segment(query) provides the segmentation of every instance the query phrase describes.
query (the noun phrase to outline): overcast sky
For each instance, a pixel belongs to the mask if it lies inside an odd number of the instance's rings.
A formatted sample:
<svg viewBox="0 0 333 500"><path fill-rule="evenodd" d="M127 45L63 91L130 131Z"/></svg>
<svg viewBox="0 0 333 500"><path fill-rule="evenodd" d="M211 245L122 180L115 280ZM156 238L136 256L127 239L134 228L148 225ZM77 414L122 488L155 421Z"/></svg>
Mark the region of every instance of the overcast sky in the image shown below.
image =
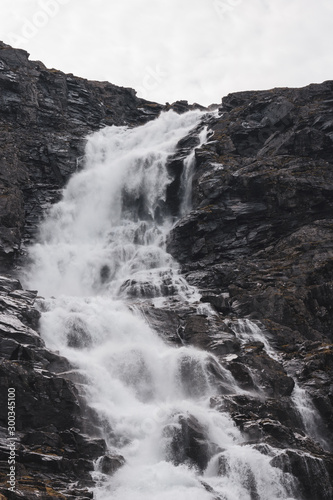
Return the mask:
<svg viewBox="0 0 333 500"><path fill-rule="evenodd" d="M48 67L95 80L107 80L118 85L135 88L139 96L162 103L183 99L206 105L221 101L221 97L232 91L270 88L278 86L301 86L333 78L333 0L1 0L0 39L9 44L27 50L32 60L40 60Z"/></svg>

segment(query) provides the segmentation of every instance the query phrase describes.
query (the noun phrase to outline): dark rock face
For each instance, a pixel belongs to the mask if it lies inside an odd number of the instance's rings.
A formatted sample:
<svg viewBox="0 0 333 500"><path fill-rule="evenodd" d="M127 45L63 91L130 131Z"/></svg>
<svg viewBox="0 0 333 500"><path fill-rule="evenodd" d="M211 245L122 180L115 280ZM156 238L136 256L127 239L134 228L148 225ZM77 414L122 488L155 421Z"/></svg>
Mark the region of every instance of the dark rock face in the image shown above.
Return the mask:
<svg viewBox="0 0 333 500"><path fill-rule="evenodd" d="M333 146L332 125L333 81L300 89L280 89L232 94L223 99L219 116L210 119L209 124L212 134L208 143L196 151L196 167L193 185L193 210L176 224L169 238L168 249L183 265L183 270L189 282L211 291L202 298L224 315L249 316L261 320L272 335L272 341L278 349L295 353L299 350L295 345L305 340L330 343L332 339L333 268L332 223L333 183L332 150Z"/></svg>
<svg viewBox="0 0 333 500"><path fill-rule="evenodd" d="M211 287L220 293L229 293L231 305L237 303L237 314L242 315L255 314L257 318L267 319L300 332L305 338L319 340L332 332L332 223L333 183L332 152L333 146L332 123L333 81L319 85L311 85L303 89L278 89L271 91L239 93L224 97L219 117L211 119L209 125L213 133L208 143L196 151L197 163L193 186L193 211L176 225L169 239L169 249L183 264L188 280L203 288Z"/></svg>
<svg viewBox="0 0 333 500"><path fill-rule="evenodd" d="M332 489L330 485L328 474L324 464L321 459L313 460L309 460L309 458L292 450L287 450L279 456L272 459L271 464L275 467L279 467L283 472L293 474L298 480L298 493L306 500L330 500L332 497ZM323 488L318 488L318 483L322 484Z"/></svg>

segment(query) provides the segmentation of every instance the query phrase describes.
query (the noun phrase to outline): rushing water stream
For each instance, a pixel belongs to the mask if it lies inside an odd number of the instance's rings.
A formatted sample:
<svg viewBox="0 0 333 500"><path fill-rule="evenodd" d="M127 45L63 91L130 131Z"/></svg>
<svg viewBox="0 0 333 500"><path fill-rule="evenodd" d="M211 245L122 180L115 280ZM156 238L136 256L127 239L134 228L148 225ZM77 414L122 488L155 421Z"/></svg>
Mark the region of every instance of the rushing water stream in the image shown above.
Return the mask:
<svg viewBox="0 0 333 500"><path fill-rule="evenodd" d="M214 374L217 370L234 393L242 393L228 370L224 369L213 355L190 347L173 347L164 342L133 308L133 301L173 295L179 300L195 304L199 294L180 276L177 264L165 249L165 238L173 222L168 211L166 196L172 178L166 169L166 162L175 151L178 142L200 123L203 115L196 110L180 116L171 111L163 114L156 120L137 128L109 127L90 136L87 144L85 168L73 176L63 194L63 199L52 208L41 228L39 240L30 250L31 263L26 284L36 289L43 296L41 330L48 347L58 351L68 358L82 376L87 401L98 413L111 454L124 456L126 462L111 478L99 472L97 462L95 498L102 500L203 500L207 499L240 500L270 500L295 498L292 477L270 464L272 457L279 454L279 449L262 453L254 446L247 444L228 414L211 408L210 399L219 392ZM183 431L194 426L205 438L205 443L197 441L208 460L196 468L181 447ZM190 182L193 151L187 159L183 182ZM179 210L184 213L189 202L190 190L183 189L184 198ZM198 133L198 143L206 139L206 131L202 126Z"/></svg>

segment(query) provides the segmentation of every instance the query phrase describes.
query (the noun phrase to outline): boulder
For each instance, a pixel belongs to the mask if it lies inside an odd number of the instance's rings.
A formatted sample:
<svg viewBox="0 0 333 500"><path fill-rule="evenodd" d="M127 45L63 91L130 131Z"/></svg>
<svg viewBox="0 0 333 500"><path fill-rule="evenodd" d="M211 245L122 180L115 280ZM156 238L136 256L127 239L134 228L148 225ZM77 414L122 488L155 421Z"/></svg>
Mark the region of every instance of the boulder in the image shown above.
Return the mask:
<svg viewBox="0 0 333 500"><path fill-rule="evenodd" d="M210 459L214 453L214 448L208 440L207 431L193 415L179 415L176 419L175 424L167 426L164 431L164 435L168 438L169 442L168 447L170 458L176 465L185 463L189 465L195 465L201 472L205 469Z"/></svg>
<svg viewBox="0 0 333 500"><path fill-rule="evenodd" d="M102 456L99 462L99 468L101 472L107 475L113 475L118 469L124 465L125 461L124 457L123 457L119 455L105 455L103 456Z"/></svg>

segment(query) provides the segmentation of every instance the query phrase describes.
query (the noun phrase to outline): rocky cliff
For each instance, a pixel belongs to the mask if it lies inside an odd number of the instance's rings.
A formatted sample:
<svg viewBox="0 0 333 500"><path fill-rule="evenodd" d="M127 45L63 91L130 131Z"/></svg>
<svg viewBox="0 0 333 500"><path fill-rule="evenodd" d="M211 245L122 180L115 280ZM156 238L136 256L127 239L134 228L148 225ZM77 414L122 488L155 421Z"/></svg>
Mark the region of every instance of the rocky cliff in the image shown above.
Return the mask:
<svg viewBox="0 0 333 500"><path fill-rule="evenodd" d="M332 360L333 248L333 81L317 85L310 85L302 89L276 89L268 91L236 93L223 98L219 116L210 120L211 136L208 143L196 151L196 168L193 181L193 211L176 225L170 236L169 249L182 264L187 280L206 291L203 299L225 313L260 320L272 337L274 344L286 357L294 359L299 379L307 384L332 433L332 390L330 372Z"/></svg>
<svg viewBox="0 0 333 500"><path fill-rule="evenodd" d="M235 93L223 98L219 111L204 118L209 130L209 142L196 150L193 184L193 210L175 225L168 239L168 249L180 263L186 279L200 289L203 303L210 303L216 314L210 317L174 303L170 311L147 306L146 317L155 328L171 342L191 344L215 353L241 386L262 396L234 396L221 386L221 395L211 401L212 406L228 410L249 441L256 442L260 451L269 453L269 446L281 448L281 455L274 465L294 475L299 483L299 494L303 500L332 499L333 462L331 453L333 424L333 348L332 344L333 302L333 165L333 81L300 89L275 89L268 91ZM16 494L5 489L8 467L7 408L4 404L0 411L0 476L4 498L90 498L92 461L106 452L105 442L98 437L98 417L87 407L75 384L76 375L66 360L47 350L38 334L38 313L34 308L36 293L24 291L13 275L22 247L33 238L38 221L50 204L59 198L59 191L71 173L80 167L86 134L106 125L138 125L156 117L166 107L137 98L133 90L120 88L106 82L92 82L46 68L42 63L29 61L27 53L0 43L0 263L3 276L0 281L1 401L7 401L7 387L17 387L18 486ZM169 190L167 203L174 216L179 210L179 190L183 156L197 141L191 136L180 142L177 155L170 161L169 168L175 179ZM182 462L184 452L199 469L210 459L204 448L198 449L195 443L205 438L191 421L181 423L191 447L180 447L182 436L175 445ZM310 433L291 402L296 383L300 389L306 389L318 413L315 432ZM240 318L245 326L258 329L269 342L274 354L269 355L254 333L251 342L243 340ZM121 464L121 457L105 457L106 469L110 473ZM178 103L173 108L180 112L188 109L187 103ZM253 489L251 500L259 498Z"/></svg>
<svg viewBox="0 0 333 500"><path fill-rule="evenodd" d="M296 441L300 426L292 412L290 400L295 382L306 391L321 416L315 426L326 442L326 450L332 447L333 414L333 348L332 344L333 262L333 81L300 89L275 89L267 91L235 93L223 98L218 116L208 119L211 134L208 142L196 151L196 164L193 180L193 211L176 224L169 237L168 249L182 264L182 269L188 281L202 289L202 301L210 303L219 315L214 320L193 315L183 319L183 337L188 342L193 342L220 355L236 379L247 388L262 386L269 398L265 404L255 398L230 398L229 408L237 424L254 439L286 448L293 457L283 470L292 470L300 480L302 498L332 498L332 488L327 484L322 487L323 473L315 474L310 484L307 474L295 457L302 446ZM262 343L239 341L235 336L234 319L249 317L265 334L278 357L265 355ZM332 475L332 460L330 456L305 446L314 457L321 457Z"/></svg>

